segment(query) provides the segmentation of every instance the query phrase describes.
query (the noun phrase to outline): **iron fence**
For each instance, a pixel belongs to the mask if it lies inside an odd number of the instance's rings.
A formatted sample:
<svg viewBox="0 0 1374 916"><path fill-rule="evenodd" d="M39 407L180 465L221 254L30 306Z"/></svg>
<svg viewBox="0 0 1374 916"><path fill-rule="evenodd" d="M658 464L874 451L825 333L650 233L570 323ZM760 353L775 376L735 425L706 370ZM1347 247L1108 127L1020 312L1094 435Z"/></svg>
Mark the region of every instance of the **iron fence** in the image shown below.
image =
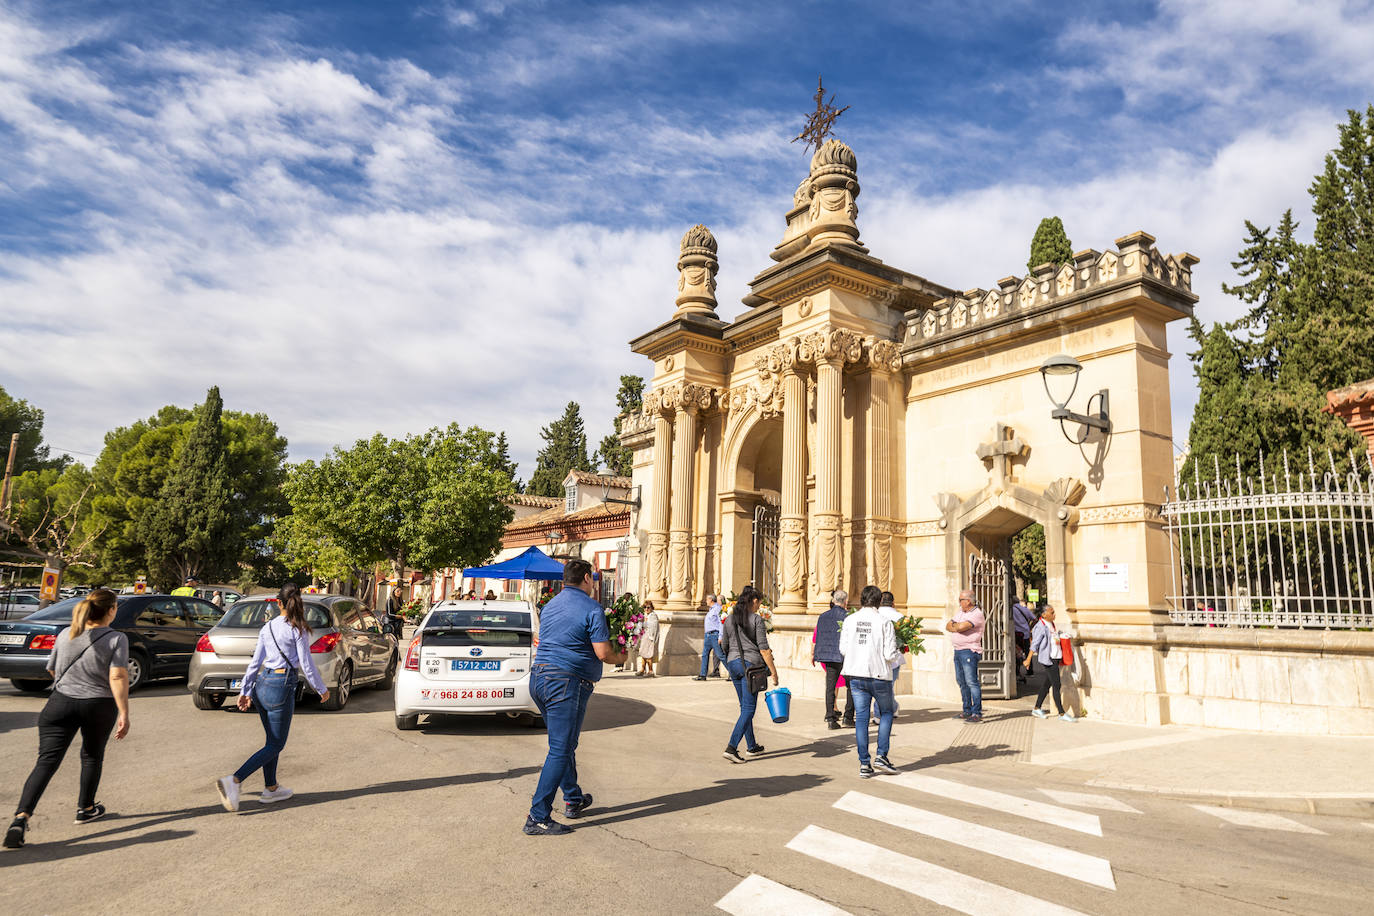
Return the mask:
<svg viewBox="0 0 1374 916"><path fill-rule="evenodd" d="M1294 468L1285 452L1279 468L1268 467L1262 455L1257 476L1244 475L1237 456L1235 476L1225 475L1214 457L1212 479L1203 478L1194 464L1194 480L1176 484L1160 511L1168 526L1171 555L1170 617L1174 623L1247 627L1374 628L1374 463L1368 455L1349 455L1348 471L1338 470L1335 456L1328 452L1322 468L1309 451L1305 468Z"/></svg>

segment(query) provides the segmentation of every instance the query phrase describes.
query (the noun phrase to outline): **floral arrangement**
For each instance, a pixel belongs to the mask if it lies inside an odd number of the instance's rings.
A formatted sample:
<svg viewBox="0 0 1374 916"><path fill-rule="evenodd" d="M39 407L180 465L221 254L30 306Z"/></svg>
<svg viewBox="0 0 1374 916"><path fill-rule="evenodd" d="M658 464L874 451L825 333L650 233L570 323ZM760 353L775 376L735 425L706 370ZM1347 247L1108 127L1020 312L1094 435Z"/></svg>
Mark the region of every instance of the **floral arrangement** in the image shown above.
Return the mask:
<svg viewBox="0 0 1374 916"><path fill-rule="evenodd" d="M637 645L643 632L646 615L640 603L634 594L626 592L615 599L611 607L604 610L613 648L623 652Z"/></svg>
<svg viewBox="0 0 1374 916"><path fill-rule="evenodd" d="M924 652L923 640L921 633L923 619L909 615L905 615L893 622L897 641L903 653L920 654ZM859 608L848 608L846 617L856 612ZM838 625L843 630L843 618Z"/></svg>
<svg viewBox="0 0 1374 916"><path fill-rule="evenodd" d="M536 603L536 609L542 610L554 596L554 592L550 590L541 594Z"/></svg>
<svg viewBox="0 0 1374 916"><path fill-rule="evenodd" d="M774 628L773 619L773 608L770 600L766 596L761 599L757 613L765 622L766 632L772 632ZM739 600L737 593L731 592L729 596L724 598L721 603L721 616L722 622L732 614Z"/></svg>

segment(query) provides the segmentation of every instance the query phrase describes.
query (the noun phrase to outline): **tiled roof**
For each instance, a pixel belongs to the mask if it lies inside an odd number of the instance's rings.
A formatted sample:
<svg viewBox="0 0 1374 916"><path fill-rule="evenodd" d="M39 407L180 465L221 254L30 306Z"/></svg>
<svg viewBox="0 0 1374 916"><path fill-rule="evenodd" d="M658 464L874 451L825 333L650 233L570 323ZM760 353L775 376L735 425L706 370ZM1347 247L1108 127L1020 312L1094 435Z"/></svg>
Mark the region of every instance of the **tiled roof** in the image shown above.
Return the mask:
<svg viewBox="0 0 1374 916"><path fill-rule="evenodd" d="M1338 412L1342 407L1352 408L1360 404L1367 404L1374 401L1374 378L1328 392L1326 396L1328 404L1322 411L1330 413Z"/></svg>
<svg viewBox="0 0 1374 916"><path fill-rule="evenodd" d="M548 497L517 493L508 498L506 502L510 505L514 505L547 509L562 504L564 499L556 497Z"/></svg>
<svg viewBox="0 0 1374 916"><path fill-rule="evenodd" d="M577 510L571 513L564 513L562 505L514 521L506 526L505 531L510 533L538 528L556 524L574 524L613 516L626 515L630 512L630 506L617 504L601 504Z"/></svg>
<svg viewBox="0 0 1374 916"><path fill-rule="evenodd" d="M605 475L601 475L579 470L571 470L568 476L572 477L578 484L625 489L630 489L633 485L632 479L628 477Z"/></svg>

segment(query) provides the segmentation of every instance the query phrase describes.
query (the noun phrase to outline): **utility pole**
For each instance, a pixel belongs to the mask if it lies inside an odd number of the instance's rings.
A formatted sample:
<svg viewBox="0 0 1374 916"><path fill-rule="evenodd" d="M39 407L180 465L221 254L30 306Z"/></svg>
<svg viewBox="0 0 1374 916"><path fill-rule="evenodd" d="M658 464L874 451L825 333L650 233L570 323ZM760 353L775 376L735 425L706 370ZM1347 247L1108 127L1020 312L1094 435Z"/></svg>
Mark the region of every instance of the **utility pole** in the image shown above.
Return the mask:
<svg viewBox="0 0 1374 916"><path fill-rule="evenodd" d="M15 431L12 435L2 484L0 484L0 515L7 515L10 503L10 495L14 466L16 458L19 438L19 433Z"/></svg>

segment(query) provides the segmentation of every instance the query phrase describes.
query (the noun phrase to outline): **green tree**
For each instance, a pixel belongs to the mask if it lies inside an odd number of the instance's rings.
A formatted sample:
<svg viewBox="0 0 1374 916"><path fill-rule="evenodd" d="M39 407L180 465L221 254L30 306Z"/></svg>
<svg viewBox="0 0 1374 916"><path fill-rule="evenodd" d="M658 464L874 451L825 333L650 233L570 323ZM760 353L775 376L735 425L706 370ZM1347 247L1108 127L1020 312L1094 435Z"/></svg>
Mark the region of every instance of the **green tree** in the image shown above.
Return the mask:
<svg viewBox="0 0 1374 916"><path fill-rule="evenodd" d="M88 523L91 507L90 497L94 487L91 472L78 462L61 469L50 467L27 471L16 476L13 482L11 505L0 528L0 544L24 553L59 571L60 578L71 568L82 581L90 579L83 571L93 567L96 555L95 543L101 531Z"/></svg>
<svg viewBox="0 0 1374 916"><path fill-rule="evenodd" d="M509 446L506 433L502 431L497 435L496 448L498 465L507 472L511 479L516 492L523 492L525 483L517 477L518 465L511 457L509 451Z"/></svg>
<svg viewBox="0 0 1374 916"><path fill-rule="evenodd" d="M216 579L236 576L242 555L231 507L232 493L229 480L226 436L223 423L223 404L218 387L211 387L176 459L174 469L160 488L155 506L141 517L138 533L145 546L150 581L162 588L174 587L188 576Z"/></svg>
<svg viewBox="0 0 1374 916"><path fill-rule="evenodd" d="M526 491L533 495L556 497L563 496L563 482L570 470L594 471L587 449L587 439L579 405L570 400L562 417L540 430L545 444L537 456L536 467Z"/></svg>
<svg viewBox="0 0 1374 916"><path fill-rule="evenodd" d="M1061 219L1055 216L1042 219L1035 232L1031 243L1030 254L1027 264L1028 270L1032 272L1042 264L1051 263L1057 266L1072 260L1073 254L1072 244L1067 236Z"/></svg>
<svg viewBox="0 0 1374 916"><path fill-rule="evenodd" d="M16 475L32 470L51 468L62 469L70 460L68 456L51 457L49 447L42 444L44 416L43 411L25 400L12 397L0 385L0 471L5 467L13 434L19 433L18 448L15 458L14 471Z"/></svg>
<svg viewBox="0 0 1374 916"><path fill-rule="evenodd" d="M621 424L627 413L639 410L642 404L645 381L642 377L631 375L622 375L616 398L618 412L613 421L613 432L602 439L598 452L599 463L608 468L612 474L629 477L632 473L633 467L633 451L620 444Z"/></svg>
<svg viewBox="0 0 1374 916"><path fill-rule="evenodd" d="M288 514L277 519L275 527L269 540L273 558L287 571L287 578L293 578L295 573L301 573L315 585L333 580L351 583L361 578L361 569L353 563L344 549L336 543L318 526L302 515Z"/></svg>
<svg viewBox="0 0 1374 916"><path fill-rule="evenodd" d="M1026 587L1040 590L1043 596L1046 589L1046 545L1044 527L1038 523L1034 523L1012 537L1012 563L1015 576L1023 581Z"/></svg>
<svg viewBox="0 0 1374 916"><path fill-rule="evenodd" d="M455 425L395 441L378 434L346 450L337 447L318 463L307 461L294 468L286 484L294 521L338 546L355 568L386 561L395 579L409 567L427 570L484 563L499 547L504 527L513 515L505 501L514 491L509 473L498 453L496 435L476 427L465 429Z"/></svg>

